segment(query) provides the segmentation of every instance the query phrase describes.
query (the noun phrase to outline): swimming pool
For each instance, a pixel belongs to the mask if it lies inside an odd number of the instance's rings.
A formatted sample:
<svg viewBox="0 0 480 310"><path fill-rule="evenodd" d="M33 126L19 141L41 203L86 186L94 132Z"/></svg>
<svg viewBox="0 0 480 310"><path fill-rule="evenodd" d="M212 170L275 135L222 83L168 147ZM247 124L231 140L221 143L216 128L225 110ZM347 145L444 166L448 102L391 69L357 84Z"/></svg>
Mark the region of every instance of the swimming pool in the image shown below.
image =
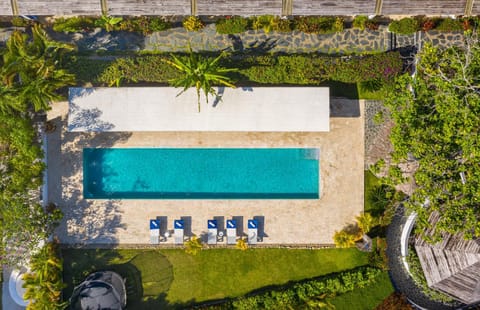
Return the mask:
<svg viewBox="0 0 480 310"><path fill-rule="evenodd" d="M91 199L317 199L319 195L319 150L310 148L94 148L84 148L83 153L83 174L84 198Z"/></svg>

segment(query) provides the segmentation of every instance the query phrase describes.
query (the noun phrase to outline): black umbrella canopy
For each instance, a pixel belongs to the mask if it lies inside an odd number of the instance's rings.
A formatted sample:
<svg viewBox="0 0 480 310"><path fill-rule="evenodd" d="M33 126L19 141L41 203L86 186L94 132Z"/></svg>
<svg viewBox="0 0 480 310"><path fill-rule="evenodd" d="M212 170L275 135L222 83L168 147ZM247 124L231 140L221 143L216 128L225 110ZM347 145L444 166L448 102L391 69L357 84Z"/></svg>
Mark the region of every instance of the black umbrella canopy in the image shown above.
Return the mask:
<svg viewBox="0 0 480 310"><path fill-rule="evenodd" d="M124 281L117 273L109 271L104 271L91 274L80 285L75 288L71 298L71 308L77 310L122 310L126 308L126 291Z"/></svg>

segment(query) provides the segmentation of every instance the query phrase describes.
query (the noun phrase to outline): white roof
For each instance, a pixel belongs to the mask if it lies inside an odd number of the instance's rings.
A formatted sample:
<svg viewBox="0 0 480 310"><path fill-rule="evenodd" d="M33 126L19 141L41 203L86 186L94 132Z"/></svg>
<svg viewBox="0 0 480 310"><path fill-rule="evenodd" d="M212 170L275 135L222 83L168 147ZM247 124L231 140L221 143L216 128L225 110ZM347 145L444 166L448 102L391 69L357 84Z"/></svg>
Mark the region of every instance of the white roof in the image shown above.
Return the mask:
<svg viewBox="0 0 480 310"><path fill-rule="evenodd" d="M118 88L70 88L69 103L68 130L77 132L104 131L116 132L121 131L237 131L322 132L329 131L329 89L324 87L278 87L218 88L217 93L222 96L222 100L215 104L215 98L209 98L209 104L205 104L205 97L201 96L201 113L198 112L196 90L191 88L179 96L177 96L181 89L170 87L122 87Z"/></svg>

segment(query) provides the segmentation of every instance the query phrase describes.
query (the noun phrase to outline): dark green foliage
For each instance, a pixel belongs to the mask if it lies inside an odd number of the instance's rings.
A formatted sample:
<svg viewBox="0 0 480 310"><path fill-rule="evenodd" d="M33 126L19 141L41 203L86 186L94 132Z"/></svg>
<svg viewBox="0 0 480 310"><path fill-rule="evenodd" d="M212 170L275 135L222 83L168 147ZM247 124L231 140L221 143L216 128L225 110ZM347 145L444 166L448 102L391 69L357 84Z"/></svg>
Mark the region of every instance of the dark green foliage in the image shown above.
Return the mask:
<svg viewBox="0 0 480 310"><path fill-rule="evenodd" d="M249 28L249 19L238 16L234 16L232 17L228 17L217 20L216 25L216 29L217 33L224 34L232 34L241 33L247 31Z"/></svg>
<svg viewBox="0 0 480 310"><path fill-rule="evenodd" d="M362 15L358 15L354 17L353 24L353 28L357 28L361 30L365 30L366 26L366 22L368 21L368 16Z"/></svg>
<svg viewBox="0 0 480 310"><path fill-rule="evenodd" d="M132 32L137 32L141 33L145 35L155 32L159 31L163 31L171 28L172 24L161 17L140 16L138 17L134 17L126 18L119 22L117 30L120 30Z"/></svg>
<svg viewBox="0 0 480 310"><path fill-rule="evenodd" d="M389 28L390 31L399 34L405 35L412 34L417 31L420 30L419 23L417 19L408 17L406 17L399 20L395 20L390 23Z"/></svg>
<svg viewBox="0 0 480 310"><path fill-rule="evenodd" d="M435 28L435 30L440 31L446 32L455 31L462 31L463 29L462 23L460 20L449 18L445 18L439 22Z"/></svg>
<svg viewBox="0 0 480 310"><path fill-rule="evenodd" d="M99 27L108 31L117 31L119 30L131 32L138 32L145 35L153 32L166 30L171 28L171 23L166 21L161 17L156 17L144 16L123 18L117 17L103 16L99 18L86 17L82 16L76 16L78 17L59 18L54 21L53 26L53 30L59 32L73 32L90 31L97 27Z"/></svg>
<svg viewBox="0 0 480 310"><path fill-rule="evenodd" d="M292 309L303 307L311 301L317 298L323 299L326 296L332 296L341 294L352 291L358 288L362 288L377 281L382 272L378 269L369 267L361 267L356 269L326 276L313 280L309 280L286 286L280 289L275 289L249 296L241 297L221 306L222 309Z"/></svg>
<svg viewBox="0 0 480 310"><path fill-rule="evenodd" d="M389 80L402 70L402 62L397 52L383 53L351 58L336 58L314 54L292 55L267 55L236 57L234 61L227 58L221 60L222 67L238 67L239 71L236 77L239 85L248 84L281 84L304 85L317 85L328 80L346 83L353 83L371 80L382 81ZM169 56L161 55L147 55L128 58L119 58L113 61L101 61L79 56L75 57L68 65L68 69L77 73L77 79L85 82L89 81L95 84L114 84L119 77L125 83L147 82L152 83L164 83L179 76L177 72L161 60L170 58Z"/></svg>
<svg viewBox="0 0 480 310"><path fill-rule="evenodd" d="M385 239L383 238L376 238L372 241L374 244L372 251L368 253L368 257L369 265L373 266L385 271L388 270L388 258L386 254L386 249L387 245Z"/></svg>
<svg viewBox="0 0 480 310"><path fill-rule="evenodd" d="M382 81L390 81L402 71L402 66L403 64L398 53L394 52L363 56L351 56L344 58L332 58L331 64L328 66L329 70L328 77L332 80L348 83L354 83L373 80Z"/></svg>
<svg viewBox="0 0 480 310"><path fill-rule="evenodd" d="M480 149L479 145L480 95L477 88L480 69L480 44L476 38L467 36L465 49L452 48L442 49L426 44L422 49L417 66L417 75L413 78L407 75L399 76L394 91L386 98L385 103L389 109L394 124L390 137L394 150L392 155L396 169L401 169L402 164L414 162L418 166L413 173L416 188L405 203L406 207L417 212L418 217L417 226L422 230L429 227L428 220L431 213L438 212L442 215L435 227L433 239L441 238L442 233L464 233L465 238L478 238L480 234L480 215L478 207L478 194L480 190ZM402 183L397 172L390 177L394 184Z"/></svg>
<svg viewBox="0 0 480 310"><path fill-rule="evenodd" d="M16 27L27 27L25 26L29 25L29 21L26 19L22 17L18 16L14 16L13 18L12 16L11 24Z"/></svg>
<svg viewBox="0 0 480 310"><path fill-rule="evenodd" d="M94 29L95 25L95 19L88 17L77 16L79 17L62 18L58 18L54 20L53 26L53 30L59 32L71 32L90 31Z"/></svg>
<svg viewBox="0 0 480 310"><path fill-rule="evenodd" d="M307 17L295 17L293 21L295 30L307 33L311 33L326 34L338 32L343 31L343 21L340 17L320 16Z"/></svg>

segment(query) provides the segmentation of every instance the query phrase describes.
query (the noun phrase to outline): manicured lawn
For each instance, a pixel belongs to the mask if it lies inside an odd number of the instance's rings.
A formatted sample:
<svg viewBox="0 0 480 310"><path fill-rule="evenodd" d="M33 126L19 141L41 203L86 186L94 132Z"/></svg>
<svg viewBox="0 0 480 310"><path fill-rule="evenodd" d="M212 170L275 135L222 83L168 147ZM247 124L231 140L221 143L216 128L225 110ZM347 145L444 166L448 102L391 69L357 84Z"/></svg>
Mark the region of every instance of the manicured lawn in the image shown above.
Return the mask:
<svg viewBox="0 0 480 310"><path fill-rule="evenodd" d="M64 279L68 286L65 292L65 297L69 297L73 288L72 283L78 284L90 271L112 269L126 277L130 309L158 309L159 307L180 308L190 304L210 300L240 296L257 289L271 285L276 285L344 270L367 264L366 254L354 249L291 250L287 249L250 249L246 251L227 249L205 250L195 256L185 254L183 250L63 250L64 262Z"/></svg>
<svg viewBox="0 0 480 310"><path fill-rule="evenodd" d="M384 272L380 278L379 281L374 284L364 288L360 289L328 299L331 304L334 305L336 310L349 310L353 309L358 310L372 310L378 305L389 295L394 291L391 281L387 272Z"/></svg>

